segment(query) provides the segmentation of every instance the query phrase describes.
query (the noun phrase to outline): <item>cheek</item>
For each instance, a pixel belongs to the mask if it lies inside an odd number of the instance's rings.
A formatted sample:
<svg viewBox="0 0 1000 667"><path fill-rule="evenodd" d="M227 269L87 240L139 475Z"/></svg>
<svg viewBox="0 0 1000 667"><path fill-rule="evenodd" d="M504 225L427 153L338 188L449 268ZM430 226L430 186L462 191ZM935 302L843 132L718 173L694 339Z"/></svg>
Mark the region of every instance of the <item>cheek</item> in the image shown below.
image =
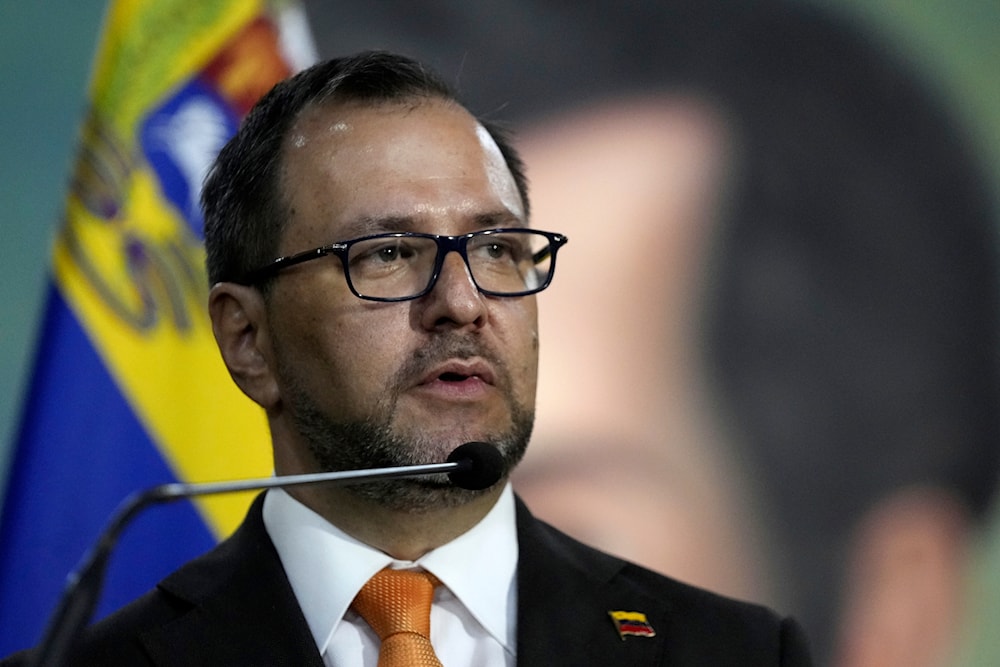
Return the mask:
<svg viewBox="0 0 1000 667"><path fill-rule="evenodd" d="M538 368L539 342L536 301L533 297L511 301L511 307L506 310L501 329L508 345L508 349L511 355L508 362L519 390L534 399Z"/></svg>
<svg viewBox="0 0 1000 667"><path fill-rule="evenodd" d="M296 381L331 412L344 415L359 413L384 393L385 378L393 372L393 357L389 351L402 349L402 343L391 334L392 328L379 313L367 312L360 300L354 299L343 304L331 299L316 299L314 293L301 302L294 312L302 315L281 321L279 342L285 382Z"/></svg>
<svg viewBox="0 0 1000 667"><path fill-rule="evenodd" d="M330 380L339 386L343 386L362 402L369 401L383 393L387 382L400 367L403 351L413 345L411 341L400 335L403 330L391 318L371 317L355 314L340 319L337 324L328 328L324 335L324 345L334 363L330 370L339 374Z"/></svg>
<svg viewBox="0 0 1000 667"><path fill-rule="evenodd" d="M343 330L343 335L338 337L339 354L343 367L354 375L346 381L362 382L365 386L377 383L384 386L402 363L403 353L411 343L405 342L390 330L375 323L368 326L354 327Z"/></svg>

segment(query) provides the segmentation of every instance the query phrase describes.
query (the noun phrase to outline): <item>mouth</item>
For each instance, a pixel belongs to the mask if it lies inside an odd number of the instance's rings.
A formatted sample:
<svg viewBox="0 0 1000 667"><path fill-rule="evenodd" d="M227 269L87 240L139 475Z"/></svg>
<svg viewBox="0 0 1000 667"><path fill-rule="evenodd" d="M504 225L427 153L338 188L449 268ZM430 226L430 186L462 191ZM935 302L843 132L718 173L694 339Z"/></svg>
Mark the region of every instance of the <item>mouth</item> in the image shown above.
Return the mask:
<svg viewBox="0 0 1000 667"><path fill-rule="evenodd" d="M495 382L495 375L490 365L480 360L472 359L468 360L451 360L435 367L421 377L418 385L429 385L438 383L449 384L460 384L472 381L476 381L492 386Z"/></svg>

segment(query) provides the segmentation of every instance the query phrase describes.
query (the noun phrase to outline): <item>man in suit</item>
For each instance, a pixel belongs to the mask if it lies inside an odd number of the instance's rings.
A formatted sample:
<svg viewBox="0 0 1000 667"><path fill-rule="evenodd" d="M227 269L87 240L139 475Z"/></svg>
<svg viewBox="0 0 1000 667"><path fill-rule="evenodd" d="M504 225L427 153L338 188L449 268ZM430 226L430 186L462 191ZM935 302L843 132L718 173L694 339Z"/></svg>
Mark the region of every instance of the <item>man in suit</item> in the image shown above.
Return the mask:
<svg viewBox="0 0 1000 667"><path fill-rule="evenodd" d="M381 665L384 643L360 600L371 579L388 569L432 574L428 664L451 665L807 665L810 661L798 625L762 607L719 597L586 547L533 518L506 483L527 445L533 422L538 353L536 294L550 284L563 235L530 229L526 179L518 156L501 132L470 115L448 88L414 61L382 52L323 62L278 85L254 108L236 137L221 152L204 190L211 319L221 353L236 384L267 412L278 475L438 462L468 440L491 443L504 461L501 480L484 490L465 490L434 476L336 487L320 485L269 491L257 499L238 533L211 552L181 568L149 594L87 630L75 658L80 664L163 665Z"/></svg>

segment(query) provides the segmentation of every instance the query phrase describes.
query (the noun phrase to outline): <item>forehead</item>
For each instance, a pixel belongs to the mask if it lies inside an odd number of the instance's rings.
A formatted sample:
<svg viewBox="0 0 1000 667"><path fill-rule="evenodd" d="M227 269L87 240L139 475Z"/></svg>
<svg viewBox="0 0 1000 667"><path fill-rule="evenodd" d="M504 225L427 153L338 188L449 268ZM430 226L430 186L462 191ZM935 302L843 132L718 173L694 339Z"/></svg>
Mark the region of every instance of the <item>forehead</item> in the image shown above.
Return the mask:
<svg viewBox="0 0 1000 667"><path fill-rule="evenodd" d="M378 221L392 220L415 227L446 223L457 225L464 218L500 213L506 224L524 224L520 195L501 153L489 133L462 107L448 100L419 99L368 106L355 103L315 105L303 111L286 138L283 155L283 189L290 209L290 227L322 224L344 234L361 234L380 231Z"/></svg>

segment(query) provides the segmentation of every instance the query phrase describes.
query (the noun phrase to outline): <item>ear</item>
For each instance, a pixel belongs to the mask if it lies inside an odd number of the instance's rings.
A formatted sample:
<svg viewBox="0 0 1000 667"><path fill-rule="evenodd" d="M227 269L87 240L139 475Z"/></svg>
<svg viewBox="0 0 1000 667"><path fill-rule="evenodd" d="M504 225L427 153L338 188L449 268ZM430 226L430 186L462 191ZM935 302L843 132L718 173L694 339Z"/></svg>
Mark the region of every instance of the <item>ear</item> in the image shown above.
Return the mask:
<svg viewBox="0 0 1000 667"><path fill-rule="evenodd" d="M279 403L280 395L274 371L273 354L264 298L257 289L223 281L212 287L209 294L209 313L215 338L224 361L232 378L245 394L269 412Z"/></svg>
<svg viewBox="0 0 1000 667"><path fill-rule="evenodd" d="M943 490L909 488L899 491L880 502L866 517L855 536L841 617L842 628L835 665L839 667L913 667L951 664L961 624L962 601L970 535L969 519L962 505Z"/></svg>

